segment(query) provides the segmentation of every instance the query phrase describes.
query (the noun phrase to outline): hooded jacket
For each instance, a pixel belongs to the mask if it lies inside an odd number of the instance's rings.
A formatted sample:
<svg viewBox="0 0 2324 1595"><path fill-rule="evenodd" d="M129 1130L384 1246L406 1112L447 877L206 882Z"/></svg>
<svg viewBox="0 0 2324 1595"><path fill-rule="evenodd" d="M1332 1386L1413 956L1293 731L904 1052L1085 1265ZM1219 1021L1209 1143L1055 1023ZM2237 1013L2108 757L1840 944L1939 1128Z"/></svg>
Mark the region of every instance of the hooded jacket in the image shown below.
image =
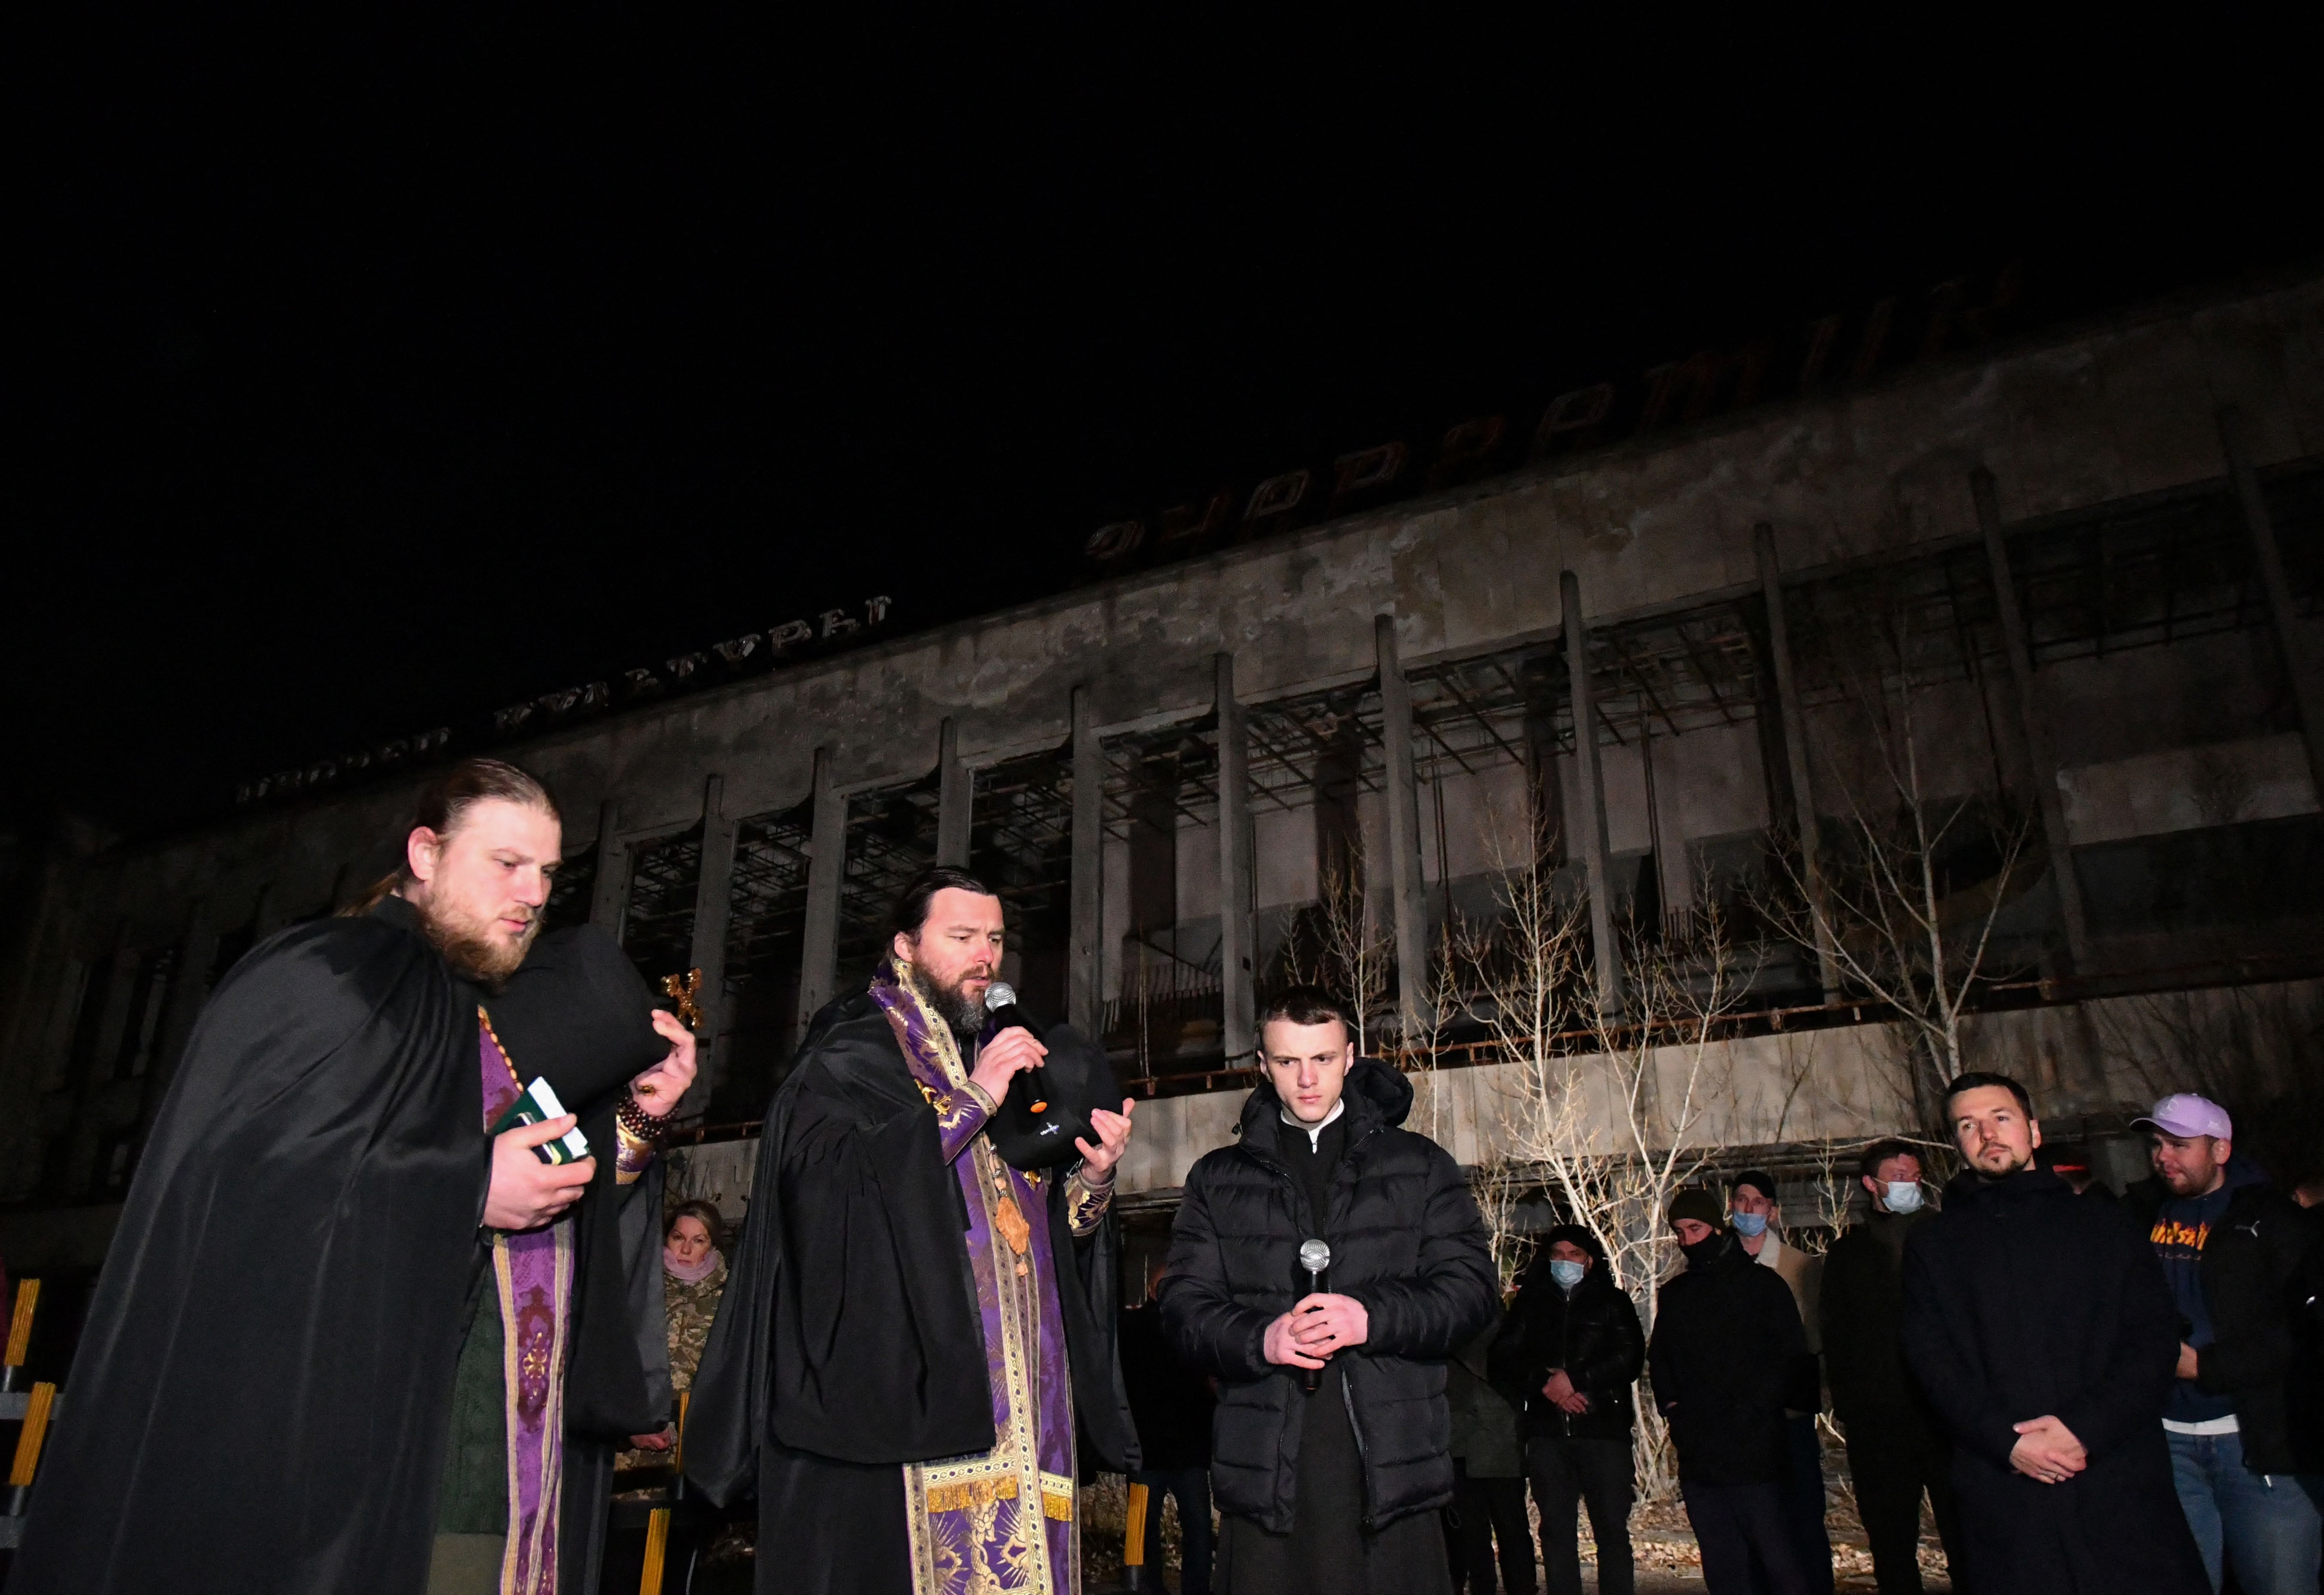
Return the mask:
<svg viewBox="0 0 2324 1595"><path fill-rule="evenodd" d="M2237 1155L2226 1170L2229 1197L2224 1216L2202 1246L2198 1273L2215 1339L2199 1350L2197 1388L2233 1400L2246 1468L2262 1475L2300 1471L2288 1417L2286 1385L2294 1355L2294 1323L2289 1286L2301 1263L2309 1235L2305 1214L2295 1203L2269 1187L2258 1166ZM2157 1177L2130 1186L2122 1207L2136 1235L2151 1246L2163 1205L2172 1198Z"/></svg>
<svg viewBox="0 0 2324 1595"><path fill-rule="evenodd" d="M1602 1245L1583 1227L1568 1224L1549 1231L1540 1253L1526 1272L1489 1361L1493 1381L1523 1414L1528 1437L1622 1440L1628 1438L1635 1423L1634 1385L1644 1369L1645 1339L1633 1302L1611 1279ZM1561 1239L1580 1245L1592 1258L1589 1270L1569 1295L1550 1273L1546 1245ZM1541 1393L1551 1369L1563 1369L1576 1389L1591 1401L1588 1412L1570 1415Z"/></svg>
<svg viewBox="0 0 2324 1595"><path fill-rule="evenodd" d="M1244 1104L1237 1143L1205 1155L1188 1175L1159 1297L1166 1335L1186 1363L1221 1379L1213 1431L1213 1479L1222 1511L1251 1518L1273 1534L1292 1530L1305 1399L1294 1370L1266 1361L1266 1329L1307 1291L1296 1258L1301 1240L1320 1234L1333 1249L1327 1290L1360 1301L1369 1316L1367 1342L1342 1353L1346 1406L1362 1457L1365 1526L1371 1530L1449 1501L1453 1487L1445 1360L1494 1319L1499 1293L1485 1228L1457 1164L1431 1139L1401 1128L1414 1094L1402 1075L1375 1059L1358 1059L1346 1081L1347 1150L1331 1181L1329 1212L1316 1215L1286 1157L1286 1138L1303 1133L1285 1124L1274 1089L1262 1083Z"/></svg>

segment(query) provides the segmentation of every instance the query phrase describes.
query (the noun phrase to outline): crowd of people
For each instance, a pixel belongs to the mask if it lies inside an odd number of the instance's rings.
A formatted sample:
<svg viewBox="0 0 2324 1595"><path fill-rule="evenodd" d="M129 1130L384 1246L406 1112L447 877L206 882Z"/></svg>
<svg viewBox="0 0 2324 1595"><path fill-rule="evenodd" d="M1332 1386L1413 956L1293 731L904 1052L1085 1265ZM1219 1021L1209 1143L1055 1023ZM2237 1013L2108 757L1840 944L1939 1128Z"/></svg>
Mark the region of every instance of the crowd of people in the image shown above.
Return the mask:
<svg viewBox="0 0 2324 1595"><path fill-rule="evenodd" d="M658 1129L695 1082L696 1041L601 927L541 928L562 828L548 790L512 765L469 759L423 791L400 866L340 917L293 926L253 949L218 985L181 1057L124 1208L10 1578L23 1594L587 1595L600 1587L617 1461L677 1461L701 1502L681 1538L756 1517L755 1586L767 1595L999 1595L1077 1588L1084 1549L1079 1486L1095 1470L1130 1477L1129 1568L1152 1590L1166 1502L1176 1503L1185 1595L1434 1595L1578 1591L1586 1510L1600 1592L1628 1591L1642 1398L1668 1427L1681 1493L1713 1595L1821 1593L1833 1582L1819 1422L1829 1396L1882 1590L1914 1591L1925 1497L1959 1590L2304 1594L2317 1583L2324 1429L2318 1182L2281 1195L2236 1148L2230 1115L2200 1095L2167 1097L2147 1119L2154 1176L2121 1197L2047 1165L2027 1093L1996 1074L1954 1079L1944 1111L1961 1170L1932 1203L1921 1144L1886 1139L1863 1153L1864 1212L1819 1259L1784 1229L1777 1181L1759 1171L1676 1195L1662 1216L1678 1256L1650 1305L1633 1299L1588 1222L1553 1227L1508 1294L1466 1177L1445 1148L1406 1127L1414 1090L1400 1072L1357 1052L1348 1011L1318 989L1285 991L1259 1010L1260 1067L1231 1141L1194 1163L1144 1305L1120 1314L1113 1186L1133 1126L1101 1046L1066 1024L1034 1028L997 984L1008 937L1002 898L969 871L932 867L900 894L879 968L817 1013L765 1114L747 1222L731 1240L714 1206L662 1207Z"/></svg>
<svg viewBox="0 0 2324 1595"><path fill-rule="evenodd" d="M1193 1420L1219 1400L1217 1479L1228 1545L1215 1575L1226 1589L1494 1590L1573 1595L1583 1590L1580 1512L1586 1510L1601 1595L1636 1588L1630 1528L1641 1388L1667 1424L1682 1498L1712 1595L1830 1595L1835 1578L1819 1421L1827 1411L1844 1443L1848 1479L1882 1595L1919 1592L1924 1499L1956 1591L2132 1591L2303 1595L2319 1588L2324 1443L2324 1178L2280 1193L2235 1148L2230 1114L2199 1094L2172 1095L2135 1124L2150 1138L2153 1176L2118 1197L2072 1157L2046 1157L2027 1093L2001 1074L1962 1074L1944 1100L1960 1175L1932 1193L1930 1144L1886 1138L1862 1149L1850 1219L1818 1256L1784 1233L1777 1180L1757 1169L1674 1196L1664 1215L1679 1258L1655 1288L1651 1335L1591 1227L1566 1222L1543 1231L1499 1314L1479 1310L1479 1230L1447 1192L1420 1197L1433 1149L1424 1139L1369 1151L1395 1092L1346 1049L1326 998L1310 991L1272 1010L1263 1030L1270 1077L1245 1108L1241 1142L1197 1166L1164 1274L1121 1343L1139 1428L1169 1428L1170 1471L1142 1477L1130 1587L1154 1590L1162 1489L1179 1502L1185 1595L1207 1595L1213 1580L1204 1483L1192 1471ZM1324 1325L1325 1295L1299 1297L1289 1252L1306 1233L1361 1248L1361 1273L1333 1286L1358 1303L1355 1338ZM1360 1345L1346 1371L1305 1393L1294 1370ZM1369 1183L1413 1181L1403 1202L1358 1200ZM1351 1112L1351 1142L1325 1139Z"/></svg>

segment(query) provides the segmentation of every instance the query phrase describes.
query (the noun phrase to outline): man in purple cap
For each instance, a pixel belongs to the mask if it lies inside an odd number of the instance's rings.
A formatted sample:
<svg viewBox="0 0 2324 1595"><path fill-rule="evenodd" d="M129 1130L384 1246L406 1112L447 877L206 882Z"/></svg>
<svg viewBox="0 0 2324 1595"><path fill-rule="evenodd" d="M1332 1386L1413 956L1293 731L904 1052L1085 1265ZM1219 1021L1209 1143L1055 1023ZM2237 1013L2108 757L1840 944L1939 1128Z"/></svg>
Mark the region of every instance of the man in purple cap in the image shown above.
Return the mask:
<svg viewBox="0 0 2324 1595"><path fill-rule="evenodd" d="M2315 1590L2324 1535L2316 1506L2298 1480L2285 1387L2295 1350L2288 1283L2300 1264L2307 1236L2300 1210L2268 1186L2256 1166L2233 1156L2233 1122L2225 1109L2199 1094L2167 1095L2134 1125L2150 1132L2154 1177L2132 1187L2127 1204L2163 1268L2182 1320L2176 1376L2163 1415L2175 1487L2215 1590L2231 1563L2240 1586L2255 1595Z"/></svg>

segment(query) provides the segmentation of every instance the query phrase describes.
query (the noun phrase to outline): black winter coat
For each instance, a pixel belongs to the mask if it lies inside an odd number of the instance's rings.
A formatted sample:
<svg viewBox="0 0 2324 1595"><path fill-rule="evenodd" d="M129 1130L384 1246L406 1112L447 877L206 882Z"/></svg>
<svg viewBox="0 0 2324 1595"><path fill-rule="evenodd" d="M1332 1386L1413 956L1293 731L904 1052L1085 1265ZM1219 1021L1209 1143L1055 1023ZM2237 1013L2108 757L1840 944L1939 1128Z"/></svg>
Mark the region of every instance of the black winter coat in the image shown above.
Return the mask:
<svg viewBox="0 0 2324 1595"><path fill-rule="evenodd" d="M1361 1301L1369 1315L1367 1343L1342 1354L1348 1413L1363 1458L1365 1526L1375 1532L1397 1519L1446 1504L1453 1490L1444 1360L1494 1320L1499 1294L1486 1230L1456 1163L1431 1139L1400 1128L1413 1097L1402 1075L1376 1060L1359 1059L1345 1089L1348 1150L1333 1179L1330 1211L1318 1221L1286 1160L1286 1139L1303 1133L1282 1123L1279 1099L1263 1083L1244 1104L1238 1144L1206 1154L1188 1175L1159 1297L1166 1335L1188 1366L1218 1376L1222 1386L1213 1430L1213 1480L1221 1509L1281 1535L1293 1528L1305 1397L1294 1370L1268 1363L1262 1349L1266 1328L1307 1291L1296 1255L1301 1240L1321 1233L1333 1252L1326 1289Z"/></svg>
<svg viewBox="0 0 2324 1595"><path fill-rule="evenodd" d="M2308 1214L2289 1198L2256 1182L2234 1190L2219 1225L2203 1245L2199 1274L2216 1340L2200 1351L2197 1387L2208 1394L2230 1397L2235 1405L2245 1465L2251 1471L2266 1474L2299 1471L2286 1404L2286 1382L2294 1363L2294 1323L2290 1287L2309 1240ZM2169 1193L2157 1177L2131 1185L2121 1206L2137 1238L2153 1246L2151 1232Z"/></svg>
<svg viewBox="0 0 2324 1595"><path fill-rule="evenodd" d="M1646 1340L1630 1297L1612 1283L1600 1259L1593 1264L1570 1297L1557 1285L1542 1261L1528 1269L1488 1361L1492 1381L1522 1414L1527 1436L1624 1440L1635 1425L1634 1385L1644 1369ZM1541 1393L1548 1374L1562 1368L1579 1392L1590 1398L1590 1410L1579 1415L1568 1415Z"/></svg>
<svg viewBox="0 0 2324 1595"><path fill-rule="evenodd" d="M1911 1232L1935 1216L1926 1211L1905 1214L1877 1212L1845 1229L1824 1258L1819 1303L1824 1370L1836 1415L1860 1439L1875 1430L1885 1439L1899 1444L1926 1443L1931 1437L1926 1405L1906 1368L1903 1349L1903 1251Z"/></svg>
<svg viewBox="0 0 2324 1595"><path fill-rule="evenodd" d="M2126 1228L2116 1207L2080 1199L2054 1173L2029 1168L1991 1184L1966 1175L1948 1187L1943 1212L1912 1232L1905 1248L1904 1344L1908 1363L1949 1434L1970 1574L1978 1595L2206 1595L2209 1586L2174 1489L2161 1416L2178 1352L2178 1314L2153 1250ZM2014 1471L2007 1459L2018 1438L2013 1424L2043 1415L2057 1416L2087 1449L2087 1470L2061 1484L2044 1484Z"/></svg>
<svg viewBox="0 0 2324 1595"><path fill-rule="evenodd" d="M1654 1399L1670 1426L1683 1482L1716 1486L1779 1482L1788 1474L1786 1399L1812 1360L1794 1296L1776 1271L1757 1265L1729 1232L1715 1252L1690 1260L1687 1269L1661 1286L1647 1357Z"/></svg>

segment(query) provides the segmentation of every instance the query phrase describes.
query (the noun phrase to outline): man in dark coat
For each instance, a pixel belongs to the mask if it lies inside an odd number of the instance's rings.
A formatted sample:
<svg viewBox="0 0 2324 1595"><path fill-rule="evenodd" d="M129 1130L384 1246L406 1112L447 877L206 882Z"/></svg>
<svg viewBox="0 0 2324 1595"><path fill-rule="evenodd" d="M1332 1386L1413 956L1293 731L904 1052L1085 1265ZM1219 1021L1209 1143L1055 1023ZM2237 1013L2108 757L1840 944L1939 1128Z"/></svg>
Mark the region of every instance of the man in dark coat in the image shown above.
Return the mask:
<svg viewBox="0 0 2324 1595"><path fill-rule="evenodd" d="M2315 1170L2301 1181L2293 1193L2302 1210L2309 1239L2286 1293L2292 1317L2293 1355L2286 1387L2288 1420L2298 1473L2313 1503L2324 1513L2324 1170Z"/></svg>
<svg viewBox="0 0 2324 1595"><path fill-rule="evenodd" d="M1167 1343L1157 1299L1164 1258L1157 1253L1152 1258L1146 1301L1120 1314L1120 1355L1124 1383L1139 1443L1141 1467L1130 1476L1130 1514L1124 1559L1125 1588L1155 1593L1163 1590L1161 1534L1165 1497L1176 1500L1181 1530L1181 1595L1211 1595L1213 1536L1208 1473L1213 1415L1217 1402L1208 1376L1187 1368Z"/></svg>
<svg viewBox="0 0 2324 1595"><path fill-rule="evenodd" d="M1444 1513L1448 1554L1455 1595L1495 1595L1497 1585L1507 1595L1535 1595L1536 1585L1533 1535L1525 1506L1525 1478L1517 1406L1489 1381L1489 1359L1502 1325L1497 1321L1459 1350L1447 1364L1447 1392L1455 1474L1455 1499Z"/></svg>
<svg viewBox="0 0 2324 1595"><path fill-rule="evenodd" d="M1457 1165L1433 1140L1400 1128L1413 1101L1409 1083L1381 1062L1356 1058L1345 1012L1322 992L1304 988L1284 993L1261 1016L1265 1080L1244 1104L1238 1144L1207 1154L1188 1175L1160 1296L1167 1332L1187 1363L1220 1378L1221 1403L1214 1424L1213 1485L1224 1517L1218 1578L1230 1595L1424 1595L1450 1584L1436 1512L1453 1494L1444 1360L1494 1318L1499 1295L1486 1231ZM1315 1289L1298 1256L1310 1240L1329 1245L1328 1277Z"/></svg>
<svg viewBox="0 0 2324 1595"><path fill-rule="evenodd" d="M1724 1223L1723 1205L1708 1191L1688 1190L1674 1197L1667 1214L1686 1259L1685 1269L1661 1286L1646 1360L1655 1402L1668 1423L1678 1461L1683 1498L1700 1547L1706 1587L1716 1595L1741 1595L1754 1588L1754 1557L1773 1595L1808 1595L1810 1587L1782 1497L1790 1467L1785 1407L1796 1404L1812 1360L1792 1291L1774 1270L1757 1267Z"/></svg>
<svg viewBox="0 0 2324 1595"><path fill-rule="evenodd" d="M641 1357L616 1212L624 1182L643 1167L614 1124L625 1083L632 1116L668 1112L693 1076L693 1038L650 1006L641 981L601 930L536 935L562 842L556 807L536 780L504 763L471 759L424 790L401 871L380 885L367 911L292 926L240 960L212 996L175 1072L110 1250L10 1588L36 1594L419 1591L443 1542L471 1531L440 1515L473 1476L493 1472L499 1516L473 1528L504 1549L445 1587L545 1591L589 1586L602 1480L576 1450L610 1462L612 1444L660 1417ZM556 1267L522 1321L548 1338L514 1390L468 1348L503 1325L497 1268L515 1246ZM572 1114L488 1138L495 1091L515 1095L517 1073L549 1079L599 1155L550 1166L534 1149L575 1129ZM453 1419L466 1405L495 1422L456 1436Z"/></svg>
<svg viewBox="0 0 2324 1595"><path fill-rule="evenodd" d="M1636 1420L1634 1388L1645 1362L1645 1339L1634 1304L1610 1277L1602 1243L1586 1226L1563 1223L1546 1232L1542 1249L1526 1273L1489 1362L1492 1378L1523 1413L1527 1471L1539 1511L1548 1595L1582 1595L1576 1505L1586 1502L1596 1547L1597 1587L1601 1595L1631 1595L1636 1581L1628 1520L1635 1495L1633 1434Z"/></svg>
<svg viewBox="0 0 2324 1595"><path fill-rule="evenodd" d="M2311 1595L2324 1555L2324 1523L2300 1481L2286 1387L2295 1350L2292 1285L2307 1245L2306 1215L2291 1199L2271 1189L2258 1166L2234 1154L2232 1121L2224 1108L2197 1094L2167 1096L2133 1126L2151 1131L2153 1176L2126 1192L2123 1210L2162 1263L2183 1325L2178 1366L2163 1418L2178 1494L2216 1590L2229 1564L2246 1595Z"/></svg>
<svg viewBox="0 0 2324 1595"><path fill-rule="evenodd" d="M824 1007L766 1114L747 1231L695 1378L686 1440L687 1474L721 1507L755 1487L761 1502L757 1588L787 1595L942 1595L1069 1579L1077 1562L1076 1446L1111 1471L1130 1471L1139 1461L1115 1355L1117 1295L1110 1197L1130 1120L1093 1105L1112 1097L1103 1055L1069 1027L995 1028L983 1006L1006 949L1002 902L973 874L937 866L908 883L894 910L888 959L866 989ZM1091 1119L1097 1139L1074 1137L1049 1163L1004 1161L994 1133L1025 1094L1010 1082L1037 1066Z"/></svg>
<svg viewBox="0 0 2324 1595"><path fill-rule="evenodd" d="M1921 1595L1923 1586L1918 1558L1922 1501L1925 1491L1950 1566L1960 1566L1958 1502L1950 1482L1950 1457L1905 1366L1902 1345L1904 1249L1907 1237L1932 1216L1923 1204L1921 1158L1909 1142L1892 1139L1874 1142L1860 1157L1858 1176L1870 1205L1868 1215L1845 1228L1825 1256L1820 1300L1825 1377L1844 1433L1853 1493L1869 1544L1879 1595Z"/></svg>
<svg viewBox="0 0 2324 1595"><path fill-rule="evenodd" d="M2055 1174L2033 1166L2040 1133L2024 1088L2002 1075L1967 1073L1951 1082L1945 1110L1968 1170L1948 1187L1943 1212L1912 1233L1905 1247L1904 1345L1908 1364L1950 1435L1969 1583L1980 1595L2204 1595L2210 1586L2175 1494L2160 1419L2179 1351L2178 1315L2152 1250L2126 1229L2115 1207L2078 1197Z"/></svg>

